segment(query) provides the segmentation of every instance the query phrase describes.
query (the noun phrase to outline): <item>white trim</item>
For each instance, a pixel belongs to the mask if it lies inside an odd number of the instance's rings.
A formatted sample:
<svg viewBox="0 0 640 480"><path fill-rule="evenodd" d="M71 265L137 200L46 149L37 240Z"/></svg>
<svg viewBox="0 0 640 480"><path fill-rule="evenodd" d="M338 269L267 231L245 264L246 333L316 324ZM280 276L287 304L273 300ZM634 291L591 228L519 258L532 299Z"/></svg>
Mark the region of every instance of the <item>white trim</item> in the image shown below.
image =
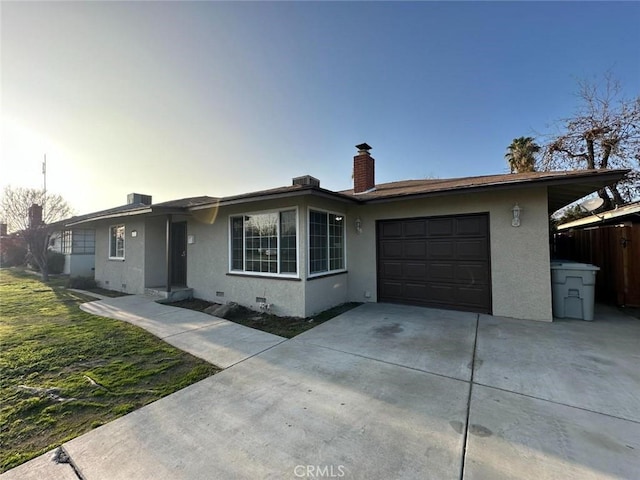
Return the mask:
<svg viewBox="0 0 640 480"><path fill-rule="evenodd" d="M300 223L299 206L294 206L231 214L228 217L228 273L235 275L260 276L277 279L279 278L300 279ZM258 272L246 270L246 239L244 229L244 216L273 214L274 213L278 214L277 231L278 246L277 247L277 266L278 272ZM285 273L280 273L281 251L280 218L280 213L295 211L296 237L296 273L287 272ZM243 244L242 248L243 254L243 270L236 270L232 268L233 257L232 226L232 219L241 217L243 221Z"/></svg>
<svg viewBox="0 0 640 480"><path fill-rule="evenodd" d="M124 261L126 256L126 227L124 223L118 224L110 225L108 231L108 259L118 261ZM120 227L124 228L124 233L122 237L123 245L122 249L123 253L122 257L114 256L111 255L111 249L112 229ZM116 252L117 254L117 247Z"/></svg>
<svg viewBox="0 0 640 480"><path fill-rule="evenodd" d="M307 246L306 251L307 263L307 278L311 278L346 272L347 270L347 217L345 213L311 206L307 206L307 217L306 221L307 237ZM342 216L344 220L343 237L343 268L334 270L329 269L330 261L328 235L328 230L327 233L327 270L325 271L311 273L310 256L309 252L310 248L310 213L312 210L317 212ZM327 230L329 227L329 223L327 220Z"/></svg>

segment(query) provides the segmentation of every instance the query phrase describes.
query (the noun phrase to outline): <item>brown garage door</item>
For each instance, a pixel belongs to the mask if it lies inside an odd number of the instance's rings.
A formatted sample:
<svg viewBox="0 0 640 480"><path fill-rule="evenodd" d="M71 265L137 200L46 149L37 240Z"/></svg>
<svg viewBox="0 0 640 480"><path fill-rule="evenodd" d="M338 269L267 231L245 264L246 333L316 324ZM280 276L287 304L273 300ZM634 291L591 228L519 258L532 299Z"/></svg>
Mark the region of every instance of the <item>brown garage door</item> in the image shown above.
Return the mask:
<svg viewBox="0 0 640 480"><path fill-rule="evenodd" d="M439 217L430 217L379 221L377 225L378 247L378 302L403 303L487 313L491 313L491 302L488 213Z"/></svg>

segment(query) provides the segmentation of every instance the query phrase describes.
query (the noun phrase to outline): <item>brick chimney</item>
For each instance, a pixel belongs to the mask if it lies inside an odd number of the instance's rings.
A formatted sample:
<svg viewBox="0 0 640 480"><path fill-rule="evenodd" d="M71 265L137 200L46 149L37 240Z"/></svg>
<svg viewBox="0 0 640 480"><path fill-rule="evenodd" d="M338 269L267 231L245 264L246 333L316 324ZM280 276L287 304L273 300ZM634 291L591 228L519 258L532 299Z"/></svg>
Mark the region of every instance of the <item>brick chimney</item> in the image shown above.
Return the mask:
<svg viewBox="0 0 640 480"><path fill-rule="evenodd" d="M354 187L354 194L363 193L375 189L375 177L374 173L375 161L373 157L371 157L369 151L372 147L365 143L363 143L356 146L358 153L354 158L354 167L353 171Z"/></svg>
<svg viewBox="0 0 640 480"><path fill-rule="evenodd" d="M42 206L36 204L32 204L32 205L28 210L28 222L29 228L34 228L43 224L43 211Z"/></svg>

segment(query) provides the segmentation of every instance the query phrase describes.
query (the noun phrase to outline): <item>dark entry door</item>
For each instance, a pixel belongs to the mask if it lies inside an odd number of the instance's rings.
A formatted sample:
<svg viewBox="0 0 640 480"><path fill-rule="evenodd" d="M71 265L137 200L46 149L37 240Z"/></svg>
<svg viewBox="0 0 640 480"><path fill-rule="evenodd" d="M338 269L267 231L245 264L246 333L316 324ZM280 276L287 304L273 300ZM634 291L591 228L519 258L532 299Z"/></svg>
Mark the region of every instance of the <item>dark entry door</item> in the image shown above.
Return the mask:
<svg viewBox="0 0 640 480"><path fill-rule="evenodd" d="M491 313L491 293L489 247L489 223L487 214L462 215L378 221L378 301L384 302L414 304L434 307L487 313Z"/></svg>
<svg viewBox="0 0 640 480"><path fill-rule="evenodd" d="M186 222L171 223L171 284L175 286L186 286L187 282L187 226Z"/></svg>

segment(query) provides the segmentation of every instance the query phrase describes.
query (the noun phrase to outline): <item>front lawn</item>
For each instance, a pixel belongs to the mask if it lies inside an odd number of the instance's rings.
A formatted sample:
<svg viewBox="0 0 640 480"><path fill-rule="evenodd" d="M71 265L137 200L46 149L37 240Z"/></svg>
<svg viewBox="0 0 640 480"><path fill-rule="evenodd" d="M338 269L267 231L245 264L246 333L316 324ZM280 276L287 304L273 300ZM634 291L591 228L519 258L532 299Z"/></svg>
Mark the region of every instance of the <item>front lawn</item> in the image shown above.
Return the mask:
<svg viewBox="0 0 640 480"><path fill-rule="evenodd" d="M219 368L168 345L144 330L124 322L90 315L77 308L88 298L65 289L59 279L45 285L34 277L16 270L2 269L0 273L0 472L10 469L96 427L218 372Z"/></svg>

